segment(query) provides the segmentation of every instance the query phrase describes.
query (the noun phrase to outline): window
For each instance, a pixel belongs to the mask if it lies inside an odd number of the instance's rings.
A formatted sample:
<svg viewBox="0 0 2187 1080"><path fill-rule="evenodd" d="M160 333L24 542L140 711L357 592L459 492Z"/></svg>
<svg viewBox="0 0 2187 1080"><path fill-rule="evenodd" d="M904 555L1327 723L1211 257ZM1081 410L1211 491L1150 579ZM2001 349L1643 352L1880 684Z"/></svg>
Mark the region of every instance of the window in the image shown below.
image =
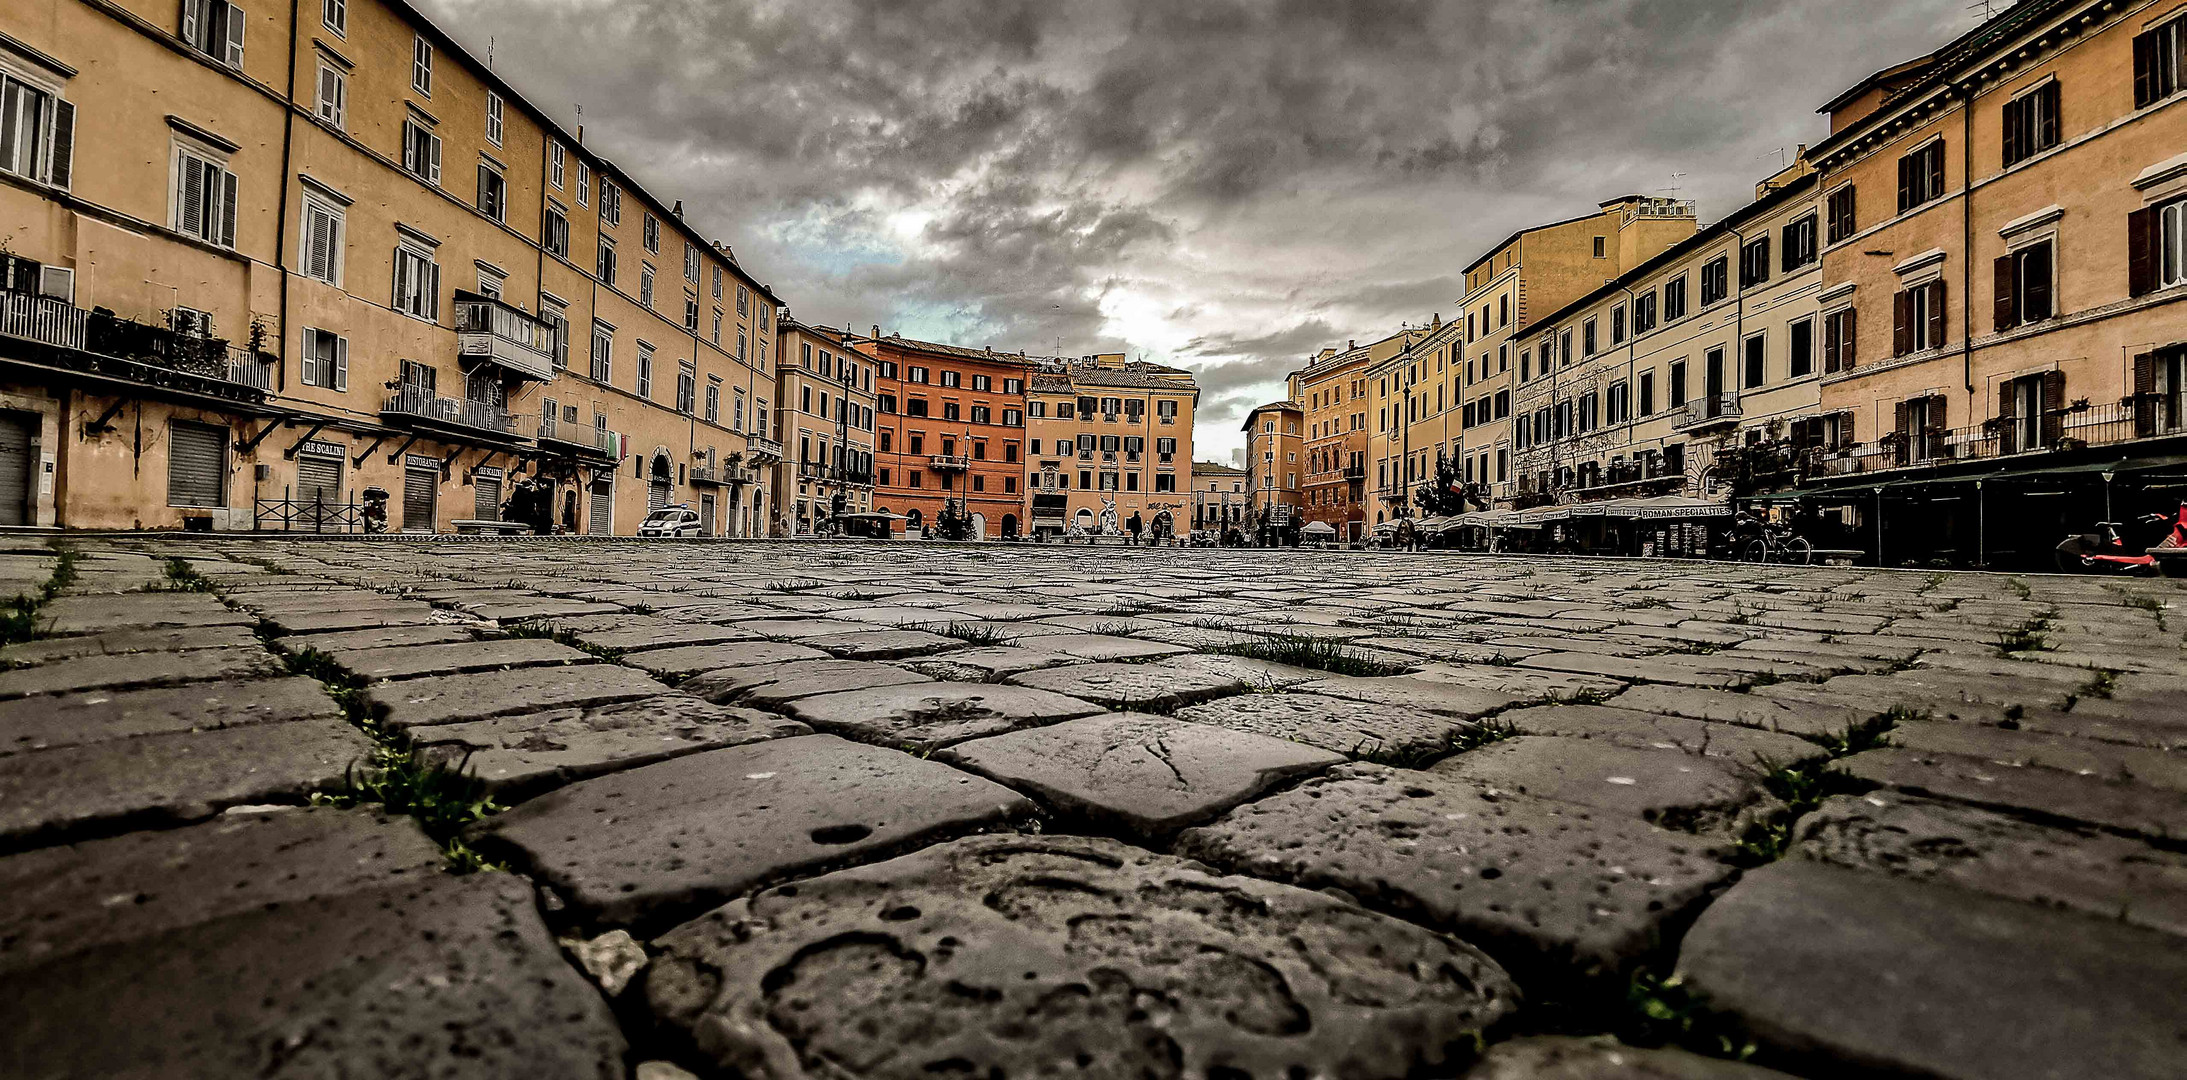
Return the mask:
<svg viewBox="0 0 2187 1080"><path fill-rule="evenodd" d="M1652 290L1636 296L1632 304L1631 331L1635 336L1644 334L1654 329L1657 321L1659 295Z"/></svg>
<svg viewBox="0 0 2187 1080"><path fill-rule="evenodd" d="M1770 275L1770 255L1771 237L1764 235L1746 243L1741 250L1741 287L1745 288L1767 282Z"/></svg>
<svg viewBox="0 0 2187 1080"><path fill-rule="evenodd" d="M1946 329L1945 282L1940 280L1899 292L1894 299L1894 357L1940 347L1944 344Z"/></svg>
<svg viewBox="0 0 2187 1080"><path fill-rule="evenodd" d="M590 376L593 381L605 384L610 381L612 369L612 327L596 320L593 327L590 361Z"/></svg>
<svg viewBox="0 0 2187 1080"><path fill-rule="evenodd" d="M747 315L749 310L749 293L747 288L740 284L737 291L737 313L741 316Z"/></svg>
<svg viewBox="0 0 2187 1080"><path fill-rule="evenodd" d="M1704 266L1701 272L1700 301L1704 308L1722 300L1728 295L1728 258L1720 256Z"/></svg>
<svg viewBox="0 0 2187 1080"><path fill-rule="evenodd" d="M346 0L322 0L322 20L325 27L340 37L346 37Z"/></svg>
<svg viewBox="0 0 2187 1080"><path fill-rule="evenodd" d="M972 405L970 409L970 422L976 424L991 424L991 411L989 406L979 405Z"/></svg>
<svg viewBox="0 0 2187 1080"><path fill-rule="evenodd" d="M337 128L343 127L346 114L346 77L344 73L332 65L321 63L318 68L316 115L320 120Z"/></svg>
<svg viewBox="0 0 2187 1080"><path fill-rule="evenodd" d="M649 212L645 212L642 219L642 237L644 246L649 253L658 254L660 250L660 231L658 219Z"/></svg>
<svg viewBox="0 0 2187 1080"><path fill-rule="evenodd" d="M1593 237L1593 257L1597 259L1601 259L1606 257L1606 237L1600 235Z"/></svg>
<svg viewBox="0 0 2187 1080"><path fill-rule="evenodd" d="M581 159L577 164L577 176L575 197L580 206L587 205L590 192L590 180L591 174L589 165Z"/></svg>
<svg viewBox="0 0 2187 1080"><path fill-rule="evenodd" d="M1817 218L1813 213L1787 225L1784 230L1781 269L1788 273L1815 262L1818 256L1817 233Z"/></svg>
<svg viewBox="0 0 2187 1080"><path fill-rule="evenodd" d="M2176 201L2132 212L2128 218L2129 246L2129 293L2135 296L2187 283L2187 200Z"/></svg>
<svg viewBox="0 0 2187 1080"><path fill-rule="evenodd" d="M1744 372L1743 386L1747 389L1754 389L1763 386L1766 381L1766 368L1767 340L1766 335L1756 335L1743 340Z"/></svg>
<svg viewBox="0 0 2187 1080"><path fill-rule="evenodd" d="M430 321L437 321L440 269L428 252L404 243L395 249L394 266L393 307L400 312Z"/></svg>
<svg viewBox="0 0 2187 1080"><path fill-rule="evenodd" d="M2001 332L2025 324L2050 318L2053 314L2054 247L2052 241L2047 240L2019 248L1996 260L1994 267L1995 296L1993 308L1997 330Z"/></svg>
<svg viewBox="0 0 2187 1080"><path fill-rule="evenodd" d="M724 313L719 307L712 310L711 341L717 346L721 344Z"/></svg>
<svg viewBox="0 0 2187 1080"><path fill-rule="evenodd" d="M1792 324L1789 329L1789 354L1788 377L1799 378L1812 374L1814 363L1814 320L1804 319Z"/></svg>
<svg viewBox="0 0 2187 1080"><path fill-rule="evenodd" d="M240 68L243 62L246 16L236 5L219 0L183 0L180 36L187 44L207 56L232 68Z"/></svg>
<svg viewBox="0 0 2187 1080"><path fill-rule="evenodd" d="M1591 357L1598 352L1597 320L1590 318L1583 324L1583 332L1584 356Z"/></svg>
<svg viewBox="0 0 2187 1080"><path fill-rule="evenodd" d="M1683 274L1666 283L1663 292L1663 316L1666 321L1674 321L1685 317L1687 304L1687 279Z"/></svg>
<svg viewBox="0 0 2187 1080"><path fill-rule="evenodd" d="M1018 395L1024 393L1024 385L1023 380L1007 377L1004 381L1004 393L1010 395Z"/></svg>
<svg viewBox="0 0 2187 1080"><path fill-rule="evenodd" d="M2004 166L2008 168L2037 154L2055 147L2059 144L2060 86L2055 79L2006 103L2002 111L2002 156Z"/></svg>
<svg viewBox="0 0 2187 1080"><path fill-rule="evenodd" d="M1669 369L1668 404L1673 408L1685 405L1687 401L1687 381L1686 362L1682 359L1672 362Z"/></svg>
<svg viewBox="0 0 2187 1080"><path fill-rule="evenodd" d="M488 166L482 164L478 168L478 183L477 208L490 218L498 222L505 220L506 200L506 182L500 174Z"/></svg>
<svg viewBox="0 0 2187 1080"><path fill-rule="evenodd" d="M549 181L558 190L565 188L566 170L566 151L563 145L557 141L549 140L548 148Z"/></svg>
<svg viewBox="0 0 2187 1080"><path fill-rule="evenodd" d="M2175 19L2134 38L2134 67L2136 108L2146 107L2169 97L2180 89L2183 69L2187 69L2187 19Z"/></svg>
<svg viewBox="0 0 2187 1080"><path fill-rule="evenodd" d="M1621 305L1613 309L1611 316L1611 342L1613 346L1624 343L1627 336L1627 312L1625 307Z"/></svg>
<svg viewBox="0 0 2187 1080"><path fill-rule="evenodd" d="M641 341L638 348L636 382L634 386L639 397L650 399L651 395L653 362L653 348Z"/></svg>
<svg viewBox="0 0 2187 1080"><path fill-rule="evenodd" d="M600 198L599 209L601 218L611 226L619 226L621 218L621 193L618 187L602 179L600 187Z"/></svg>
<svg viewBox="0 0 2187 1080"><path fill-rule="evenodd" d="M960 388L960 375L957 371L945 370L940 373L940 385L945 388Z"/></svg>
<svg viewBox="0 0 2187 1080"><path fill-rule="evenodd" d="M924 417L929 415L928 400L921 398L910 398L905 403L905 416Z"/></svg>
<svg viewBox="0 0 2187 1080"><path fill-rule="evenodd" d="M654 304L655 269L649 264L641 263L641 273L638 298L640 304L651 310Z"/></svg>
<svg viewBox="0 0 2187 1080"><path fill-rule="evenodd" d="M176 152L176 174L175 211L172 226L179 232L198 240L225 247L233 247L237 204L237 177L220 164L179 147Z"/></svg>
<svg viewBox="0 0 2187 1080"><path fill-rule="evenodd" d="M550 254L566 259L569 254L569 221L559 210L550 208L545 211L544 224L542 230L542 244Z"/></svg>
<svg viewBox="0 0 2187 1080"><path fill-rule="evenodd" d="M603 283L612 287L616 282L617 261L615 245L608 239L602 236L598 242L595 276Z"/></svg>
<svg viewBox="0 0 2187 1080"><path fill-rule="evenodd" d="M712 297L717 300L721 299L723 295L723 272L721 266L714 266L712 270Z"/></svg>
<svg viewBox="0 0 2187 1080"><path fill-rule="evenodd" d="M1653 370L1639 374L1638 415L1645 417L1654 414L1654 388L1655 380Z"/></svg>
<svg viewBox="0 0 2187 1080"><path fill-rule="evenodd" d="M986 392L990 390L992 385L990 376L975 373L972 377L972 390L979 392Z"/></svg>
<svg viewBox="0 0 2187 1080"><path fill-rule="evenodd" d="M414 39L412 83L414 90L430 98L432 86L432 77L433 47L420 36Z"/></svg>
<svg viewBox="0 0 2187 1080"><path fill-rule="evenodd" d="M303 197L303 224L299 264L303 275L335 286L341 285L344 241L344 220L342 211L308 194Z"/></svg>
<svg viewBox="0 0 2187 1080"><path fill-rule="evenodd" d="M1853 368L1855 360L1856 309L1848 307L1828 314L1824 318L1824 373L1829 374Z"/></svg>
<svg viewBox="0 0 2187 1080"><path fill-rule="evenodd" d="M930 383L929 369L919 366L907 367L906 380L912 383L924 385Z"/></svg>
<svg viewBox="0 0 2187 1080"><path fill-rule="evenodd" d="M883 393L877 396L877 404L879 411L883 414L894 414L897 410L896 396L892 394Z"/></svg>
<svg viewBox="0 0 2187 1080"><path fill-rule="evenodd" d="M676 394L676 408L679 413L689 415L695 411L696 385L696 372L693 364L685 362L679 364Z"/></svg>
<svg viewBox="0 0 2187 1080"><path fill-rule="evenodd" d="M700 331L700 315L698 302L695 298L687 295L685 300L684 319L684 325L687 330L695 335Z"/></svg>
<svg viewBox="0 0 2187 1080"><path fill-rule="evenodd" d="M952 401L943 403L943 414L942 418L946 421L956 421L960 419L960 405L956 402Z"/></svg>
<svg viewBox="0 0 2187 1080"><path fill-rule="evenodd" d="M1941 196L1944 188L1944 145L1942 139L1936 139L1923 148L1901 158L1898 163L1899 185L1898 212L1903 213Z"/></svg>
<svg viewBox="0 0 2187 1080"><path fill-rule="evenodd" d="M405 121L403 168L426 182L437 185L441 182L441 140L417 121Z"/></svg>
<svg viewBox="0 0 2187 1080"><path fill-rule="evenodd" d="M569 361L569 326L562 307L550 301L542 301L540 318L549 330L549 345L553 369L558 370L567 369Z"/></svg>
<svg viewBox="0 0 2187 1080"><path fill-rule="evenodd" d="M504 126L504 101L496 92L488 91L486 101L485 133L489 142L498 147L503 144Z"/></svg>
<svg viewBox="0 0 2187 1080"><path fill-rule="evenodd" d="M1856 189L1854 185L1848 184L1835 189L1828 198L1829 243L1839 243L1849 238L1857 231L1856 212Z"/></svg>
<svg viewBox="0 0 2187 1080"><path fill-rule="evenodd" d="M300 374L303 385L342 391L347 390L347 367L346 340L335 334L322 330L307 328L303 331L303 353Z"/></svg>

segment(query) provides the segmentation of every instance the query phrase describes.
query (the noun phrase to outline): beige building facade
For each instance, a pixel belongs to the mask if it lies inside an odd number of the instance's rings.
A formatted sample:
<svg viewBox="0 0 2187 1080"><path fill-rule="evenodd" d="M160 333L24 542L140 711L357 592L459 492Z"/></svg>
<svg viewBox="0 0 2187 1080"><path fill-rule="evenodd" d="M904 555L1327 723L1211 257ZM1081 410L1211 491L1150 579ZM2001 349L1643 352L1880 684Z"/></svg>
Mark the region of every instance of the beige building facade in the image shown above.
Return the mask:
<svg viewBox="0 0 2187 1080"><path fill-rule="evenodd" d="M520 484L542 488L554 527L628 535L653 505L714 501L707 532L750 536L763 527L769 470L781 452L769 438L777 298L720 246L475 61L459 44L403 3L26 0L0 9L0 75L25 119L0 160L0 220L9 221L0 305L0 523L95 528L295 529L440 531L491 527ZM692 480L695 465L733 462L751 472L743 483L710 487Z"/></svg>
<svg viewBox="0 0 2187 1080"><path fill-rule="evenodd" d="M1302 474L1304 412L1298 402L1286 400L1263 405L1250 412L1242 427L1246 435L1245 458L1250 512L1249 525L1267 524L1279 528L1303 523L1300 513L1300 482Z"/></svg>
<svg viewBox="0 0 2187 1080"><path fill-rule="evenodd" d="M1130 361L1121 353L1039 363L1029 381L1026 401L1029 454L1026 484L1034 533L1058 533L1075 527L1089 534L1115 535L1137 517L1146 536L1181 536L1189 530L1192 430L1199 389L1188 372L1152 363Z"/></svg>
<svg viewBox="0 0 2187 1080"><path fill-rule="evenodd" d="M776 471L774 505L779 512L779 533L790 536L843 533L845 515L872 514L874 507L874 444L876 424L875 361L848 345L839 331L804 324L784 314L780 319L779 339L781 350L776 393L777 438L784 448L785 464Z"/></svg>

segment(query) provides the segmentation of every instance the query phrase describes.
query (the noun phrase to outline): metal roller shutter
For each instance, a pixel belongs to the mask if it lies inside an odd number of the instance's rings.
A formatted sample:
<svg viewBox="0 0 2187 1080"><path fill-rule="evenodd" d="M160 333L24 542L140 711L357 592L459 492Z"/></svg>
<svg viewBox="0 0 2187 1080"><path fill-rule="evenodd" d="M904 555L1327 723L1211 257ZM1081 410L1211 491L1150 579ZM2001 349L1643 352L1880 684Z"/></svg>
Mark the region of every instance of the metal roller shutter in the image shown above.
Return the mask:
<svg viewBox="0 0 2187 1080"><path fill-rule="evenodd" d="M337 525L343 500L341 491L344 460L340 456L306 453L297 457L297 476L294 499L298 523L321 532Z"/></svg>
<svg viewBox="0 0 2187 1080"><path fill-rule="evenodd" d="M499 521L502 497L502 474L499 468L479 469L474 477L474 507L476 520Z"/></svg>
<svg viewBox="0 0 2187 1080"><path fill-rule="evenodd" d="M649 481L648 496L648 510L658 510L668 505L671 492L670 484L663 480L656 479Z"/></svg>
<svg viewBox="0 0 2187 1080"><path fill-rule="evenodd" d="M611 535L613 488L612 481L602 479L594 482L590 491L590 513L587 532L592 535Z"/></svg>
<svg viewBox="0 0 2187 1080"><path fill-rule="evenodd" d="M411 467L406 469L403 496L403 532L435 532L435 516L440 472L434 467Z"/></svg>
<svg viewBox="0 0 2187 1080"><path fill-rule="evenodd" d="M225 506L226 453L229 434L227 428L175 420L170 426L169 501L170 506L214 508Z"/></svg>
<svg viewBox="0 0 2187 1080"><path fill-rule="evenodd" d="M15 412L0 413L0 525L15 526L30 524L32 520L29 503L37 457L35 444L38 420L35 415Z"/></svg>

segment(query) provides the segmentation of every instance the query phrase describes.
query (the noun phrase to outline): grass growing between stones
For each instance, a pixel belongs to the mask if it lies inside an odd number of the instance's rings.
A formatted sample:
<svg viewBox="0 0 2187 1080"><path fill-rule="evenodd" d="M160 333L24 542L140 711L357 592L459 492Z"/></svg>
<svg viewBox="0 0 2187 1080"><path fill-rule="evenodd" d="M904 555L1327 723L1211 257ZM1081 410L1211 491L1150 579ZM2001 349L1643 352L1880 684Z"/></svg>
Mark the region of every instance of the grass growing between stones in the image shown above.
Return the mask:
<svg viewBox="0 0 2187 1080"><path fill-rule="evenodd" d="M2009 658L2020 652L2041 651L2049 646L2044 632L2051 626L2051 617L2046 614L2032 617L2018 627L2000 634L1996 644L1997 651L2002 656Z"/></svg>
<svg viewBox="0 0 2187 1080"><path fill-rule="evenodd" d="M1211 649L1212 653L1260 660L1354 677L1377 677L1401 674L1409 669L1405 666L1383 661L1343 647L1336 643L1316 638L1280 636L1267 641L1243 642Z"/></svg>
<svg viewBox="0 0 2187 1080"><path fill-rule="evenodd" d="M456 873L507 869L483 856L462 839L461 832L471 824L504 810L467 771L468 758L450 766L402 747L399 740L378 725L362 680L317 649L286 650L269 641L291 673L317 680L350 721L377 743L369 759L346 770L343 790L312 795L312 804L342 807L379 804L389 813L412 817L445 854L447 869Z"/></svg>
<svg viewBox="0 0 2187 1080"><path fill-rule="evenodd" d="M549 640L562 645L585 652L608 662L617 662L623 657L625 650L593 645L581 640L575 633L555 623L532 621L503 627L499 633L505 638Z"/></svg>
<svg viewBox="0 0 2187 1080"><path fill-rule="evenodd" d="M1422 769L1444 758L1467 752L1522 735L1511 722L1495 718L1488 718L1456 728L1435 742L1394 749L1374 740L1363 740L1350 751L1350 755L1360 761L1405 769Z"/></svg>
<svg viewBox="0 0 2187 1080"><path fill-rule="evenodd" d="M1781 805L1748 823L1737 839L1731 861L1747 869L1782 859L1789 851L1797 821L1820 806L1823 801L1833 796L1863 794L1877 785L1833 767L1837 761L1854 754L1891 745L1887 734L1902 722L1921 719L1927 714L1896 706L1888 712L1834 734L1801 736L1826 751L1822 757L1783 765L1763 758L1757 762L1763 771L1761 787Z"/></svg>
<svg viewBox="0 0 2187 1080"><path fill-rule="evenodd" d="M184 558L168 558L165 567L166 583L151 587L148 591L211 593L215 591L214 583L195 570Z"/></svg>
<svg viewBox="0 0 2187 1080"><path fill-rule="evenodd" d="M974 645L998 647L1013 646L1019 641L1019 636L999 627L985 624L952 622L932 629L935 633L961 640Z"/></svg>
<svg viewBox="0 0 2187 1080"><path fill-rule="evenodd" d="M1712 1010L1699 994L1687 988L1678 976L1660 977L1642 967L1629 977L1623 1003L1624 1008L1612 1032L1625 1044L1647 1048L1673 1046L1708 1056L1744 1062L1757 1052L1758 1045L1733 1018Z"/></svg>
<svg viewBox="0 0 2187 1080"><path fill-rule="evenodd" d="M73 549L56 549L57 563L53 572L36 593L16 596L0 607L0 645L29 641L39 636L38 612L45 604L75 581L77 556Z"/></svg>

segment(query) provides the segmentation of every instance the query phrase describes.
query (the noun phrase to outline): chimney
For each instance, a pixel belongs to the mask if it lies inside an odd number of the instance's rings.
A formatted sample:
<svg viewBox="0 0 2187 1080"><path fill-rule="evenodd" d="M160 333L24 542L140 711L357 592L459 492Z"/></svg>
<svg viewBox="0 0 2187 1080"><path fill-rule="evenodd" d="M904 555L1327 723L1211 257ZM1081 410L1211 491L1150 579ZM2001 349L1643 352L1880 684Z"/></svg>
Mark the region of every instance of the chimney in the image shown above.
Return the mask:
<svg viewBox="0 0 2187 1080"><path fill-rule="evenodd" d="M1357 346L1356 339L1348 339L1348 350L1356 350Z"/></svg>
<svg viewBox="0 0 2187 1080"><path fill-rule="evenodd" d="M684 208L682 200L677 200L674 205L671 213L680 220L684 218Z"/></svg>
<svg viewBox="0 0 2187 1080"><path fill-rule="evenodd" d="M878 324L873 324L871 336L877 341L881 339L881 329Z"/></svg>
<svg viewBox="0 0 2187 1080"><path fill-rule="evenodd" d="M1433 316L1432 326L1431 329L1438 330L1442 327L1442 323L1439 312L1435 312Z"/></svg>

